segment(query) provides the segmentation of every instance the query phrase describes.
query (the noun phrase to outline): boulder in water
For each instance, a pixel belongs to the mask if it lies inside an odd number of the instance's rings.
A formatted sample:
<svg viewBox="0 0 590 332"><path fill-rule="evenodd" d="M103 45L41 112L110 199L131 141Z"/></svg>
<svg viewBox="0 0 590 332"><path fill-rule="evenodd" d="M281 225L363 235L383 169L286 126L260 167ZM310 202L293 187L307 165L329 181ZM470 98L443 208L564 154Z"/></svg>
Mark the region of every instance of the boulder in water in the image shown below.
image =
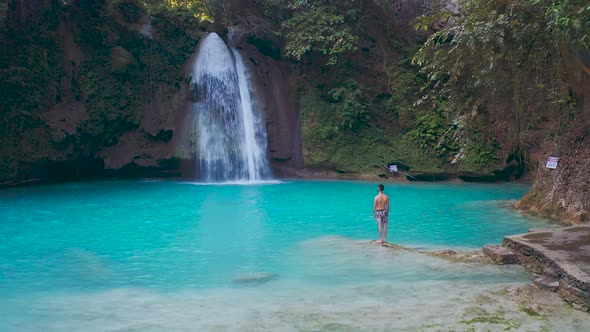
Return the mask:
<svg viewBox="0 0 590 332"><path fill-rule="evenodd" d="M262 272L255 272L257 273L246 274L238 276L232 280L232 283L239 284L260 284L265 283L278 278L278 274L274 273Z"/></svg>

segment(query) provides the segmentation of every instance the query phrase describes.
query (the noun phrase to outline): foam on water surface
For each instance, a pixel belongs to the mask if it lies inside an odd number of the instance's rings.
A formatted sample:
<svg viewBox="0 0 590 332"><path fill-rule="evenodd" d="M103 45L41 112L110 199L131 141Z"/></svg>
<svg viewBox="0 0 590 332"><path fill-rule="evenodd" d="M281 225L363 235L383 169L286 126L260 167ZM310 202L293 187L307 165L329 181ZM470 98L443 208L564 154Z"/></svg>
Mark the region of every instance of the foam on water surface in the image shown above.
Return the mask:
<svg viewBox="0 0 590 332"><path fill-rule="evenodd" d="M515 325L528 329L566 327L574 330L586 327L583 314L567 308L558 298L550 298L535 318L520 309L525 306L505 290L530 284L532 276L519 267L453 263L409 250L393 250L368 243L376 237L376 227L371 217L372 197L376 192L376 184L357 182L292 181L274 185L189 185L185 183L124 181L20 188L0 191L0 296L0 331L80 331L311 330L383 330L418 329L435 330L448 325L459 331L481 326L501 329ZM426 248L455 247L475 248L487 243L498 243L504 234L524 232L527 228L548 226L543 220L527 218L504 207L506 199L517 199L527 190L527 186L421 185L386 185L393 202L389 241Z"/></svg>

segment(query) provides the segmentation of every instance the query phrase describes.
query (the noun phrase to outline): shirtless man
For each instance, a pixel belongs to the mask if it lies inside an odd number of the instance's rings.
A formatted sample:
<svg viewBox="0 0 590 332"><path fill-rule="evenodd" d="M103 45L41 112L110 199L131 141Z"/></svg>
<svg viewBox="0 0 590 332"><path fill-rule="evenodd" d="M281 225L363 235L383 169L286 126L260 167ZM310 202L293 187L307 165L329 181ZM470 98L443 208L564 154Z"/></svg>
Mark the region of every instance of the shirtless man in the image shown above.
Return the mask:
<svg viewBox="0 0 590 332"><path fill-rule="evenodd" d="M380 243L382 244L386 243L387 231L388 216L390 208L390 204L389 197L383 193L384 189L384 185L379 183L378 188L379 193L374 199L373 214L378 226L378 230L380 238Z"/></svg>

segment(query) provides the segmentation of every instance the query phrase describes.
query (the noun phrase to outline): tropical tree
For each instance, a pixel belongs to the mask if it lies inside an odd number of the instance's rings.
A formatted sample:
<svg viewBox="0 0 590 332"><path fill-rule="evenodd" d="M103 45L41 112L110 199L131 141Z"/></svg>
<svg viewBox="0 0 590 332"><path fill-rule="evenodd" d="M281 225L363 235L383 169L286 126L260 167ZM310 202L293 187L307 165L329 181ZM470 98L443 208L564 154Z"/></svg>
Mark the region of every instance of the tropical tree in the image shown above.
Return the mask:
<svg viewBox="0 0 590 332"><path fill-rule="evenodd" d="M524 157L523 140L533 118L549 114L559 115L575 113L575 102L567 76L566 64L573 54L587 53L590 43L590 6L586 0L462 0L459 13L446 12L422 17L416 20L416 28L425 28L444 17L452 17L449 24L431 35L413 59L413 63L419 65L430 80L430 95L424 101L435 100L441 95L448 96L450 108L468 122L483 117L496 126L497 131L503 132L505 142L512 146L519 159Z"/></svg>

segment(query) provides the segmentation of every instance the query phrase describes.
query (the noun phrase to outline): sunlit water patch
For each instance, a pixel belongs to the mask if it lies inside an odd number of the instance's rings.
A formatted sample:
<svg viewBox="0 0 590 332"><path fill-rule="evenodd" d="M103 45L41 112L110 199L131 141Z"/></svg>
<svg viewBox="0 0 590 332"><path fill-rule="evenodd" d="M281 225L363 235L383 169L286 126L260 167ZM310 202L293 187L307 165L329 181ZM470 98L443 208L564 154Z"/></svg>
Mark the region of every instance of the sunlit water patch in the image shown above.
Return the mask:
<svg viewBox="0 0 590 332"><path fill-rule="evenodd" d="M519 267L453 263L412 251L394 250L369 244L377 235L371 212L375 183L302 181L247 185L192 185L188 183L131 181L127 182L89 183L21 188L0 191L0 295L0 331L191 331L214 330L366 330L427 329L453 324L457 329L477 327L481 320L471 318L473 308L481 307L482 296L531 283L532 276ZM476 248L488 243L499 243L505 234L525 232L527 228L548 226L544 221L528 218L507 208L506 201L520 198L529 189L522 185L467 185L399 184L385 186L392 202L389 240L411 248ZM576 313L560 307L557 321L574 328L584 327ZM545 326L524 314L504 317L504 323L533 327ZM502 295L497 295L497 308L519 310L515 302Z"/></svg>

